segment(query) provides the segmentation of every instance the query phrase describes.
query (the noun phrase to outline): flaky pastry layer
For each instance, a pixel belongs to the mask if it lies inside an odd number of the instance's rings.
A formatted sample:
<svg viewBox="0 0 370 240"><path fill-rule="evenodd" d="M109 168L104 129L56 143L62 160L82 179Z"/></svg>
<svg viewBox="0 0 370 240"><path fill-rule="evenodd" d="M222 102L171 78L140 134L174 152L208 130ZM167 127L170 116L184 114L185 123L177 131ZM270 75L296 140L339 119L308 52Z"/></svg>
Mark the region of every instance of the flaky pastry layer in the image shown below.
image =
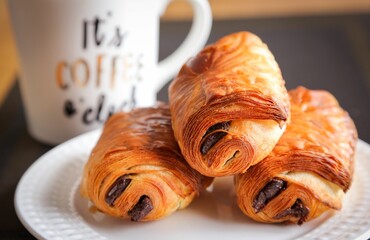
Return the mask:
<svg viewBox="0 0 370 240"><path fill-rule="evenodd" d="M136 109L128 113L118 113L114 115L107 121L100 139L94 148L84 169L81 190L82 195L90 199L99 210L109 215L122 218L130 218L134 221L146 221L160 219L172 213L189 205L193 198L199 195L200 190L205 186L210 183L210 179L204 177L190 167L183 158L173 135L170 112L168 106L160 106L155 108Z"/></svg>
<svg viewBox="0 0 370 240"><path fill-rule="evenodd" d="M239 206L244 213L256 221L265 222L289 222L301 224L319 216L328 209L340 209L342 205L342 198L350 186L353 177L355 146L357 141L357 132L354 124L347 112L342 109L333 95L325 91L319 90L309 90L303 87L299 87L289 92L291 104L291 122L283 135L273 150L264 160L252 167L244 174L236 175L236 190Z"/></svg>
<svg viewBox="0 0 370 240"><path fill-rule="evenodd" d="M203 174L209 176L225 176L243 172L264 158L273 148L284 131L290 115L289 100L280 69L268 47L254 34L247 32L240 32L227 36L208 46L184 65L170 86L169 91L170 108L173 117L172 121L174 133L184 156L191 166Z"/></svg>

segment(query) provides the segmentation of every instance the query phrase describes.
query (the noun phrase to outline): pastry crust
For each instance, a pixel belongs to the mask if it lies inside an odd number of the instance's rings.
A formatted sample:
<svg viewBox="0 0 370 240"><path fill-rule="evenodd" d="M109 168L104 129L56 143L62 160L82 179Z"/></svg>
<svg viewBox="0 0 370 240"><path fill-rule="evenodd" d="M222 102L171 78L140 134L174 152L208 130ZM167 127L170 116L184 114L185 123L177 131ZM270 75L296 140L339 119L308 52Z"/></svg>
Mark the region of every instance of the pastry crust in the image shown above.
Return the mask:
<svg viewBox="0 0 370 240"><path fill-rule="evenodd" d="M198 196L201 189L210 183L210 179L204 177L190 167L183 158L173 135L170 112L166 105L154 108L136 109L129 113L118 113L114 115L107 121L100 139L94 148L84 169L81 190L82 195L90 199L99 210L112 216L123 218L130 218L135 221L146 221L160 219L172 213L178 209L184 208L190 204L194 197Z"/></svg>
<svg viewBox="0 0 370 240"><path fill-rule="evenodd" d="M290 116L289 101L280 69L269 49L256 35L248 32L240 32L227 36L208 46L183 66L178 75L171 84L169 90L169 96L171 112L173 117L172 121L175 137L185 158L193 168L208 176L225 176L243 172L267 156L283 133ZM214 130L220 135L214 135L210 130Z"/></svg>
<svg viewBox="0 0 370 240"><path fill-rule="evenodd" d="M289 92L291 104L291 122L283 135L273 150L263 161L252 167L244 174L236 175L236 191L239 206L244 213L253 219L260 222L290 222L299 224L317 217L329 209L340 209L342 205L342 199L345 192L349 189L353 176L355 147L357 140L357 132L354 124L347 112L342 109L335 98L330 93L320 90L309 90L303 87L299 87ZM277 180L285 181L285 186L273 193L266 186ZM260 205L259 198L265 200L265 204ZM261 192L268 193L262 197Z"/></svg>

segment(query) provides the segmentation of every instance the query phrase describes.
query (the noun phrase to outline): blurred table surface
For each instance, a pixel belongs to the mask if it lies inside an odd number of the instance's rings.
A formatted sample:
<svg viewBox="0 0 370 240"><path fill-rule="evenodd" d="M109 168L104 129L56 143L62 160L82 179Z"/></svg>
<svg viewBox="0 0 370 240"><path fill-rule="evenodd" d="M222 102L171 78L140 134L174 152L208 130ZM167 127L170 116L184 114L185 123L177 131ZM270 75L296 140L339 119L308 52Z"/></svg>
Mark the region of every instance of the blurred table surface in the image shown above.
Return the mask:
<svg viewBox="0 0 370 240"><path fill-rule="evenodd" d="M326 89L334 94L344 109L348 111L355 121L361 139L370 143L370 18L370 14L355 14L301 17L303 16L261 18L232 20L215 20L209 42L213 42L217 39L229 33L244 30L252 31L258 35L267 43L274 54L282 70L288 89L301 85L315 89ZM0 106L0 239L29 239L33 238L21 224L16 216L13 203L13 199L16 186L22 175L31 164L52 147L40 143L31 138L27 132L25 118L18 84L14 80L4 88L8 89ZM190 25L190 21L166 21L161 24L160 58L167 56L179 45L186 35ZM167 101L167 85L158 94L158 99ZM17 61L15 57L8 61ZM5 76L0 74L1 79ZM2 82L3 86L7 84Z"/></svg>

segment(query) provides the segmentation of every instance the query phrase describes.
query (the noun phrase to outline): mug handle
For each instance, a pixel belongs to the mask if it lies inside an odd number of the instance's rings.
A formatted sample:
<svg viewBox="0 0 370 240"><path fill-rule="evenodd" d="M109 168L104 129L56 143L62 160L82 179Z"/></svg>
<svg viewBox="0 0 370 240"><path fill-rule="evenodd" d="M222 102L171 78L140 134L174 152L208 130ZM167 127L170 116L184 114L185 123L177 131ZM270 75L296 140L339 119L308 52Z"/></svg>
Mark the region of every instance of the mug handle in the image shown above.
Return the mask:
<svg viewBox="0 0 370 240"><path fill-rule="evenodd" d="M207 0L187 0L192 6L194 14L193 21L191 28L187 36L180 46L170 55L161 61L159 62L157 72L157 81L156 88L157 92L168 82L173 75L177 73L182 64L191 56L197 53L205 44L209 36L211 30L212 22L212 17L211 10L209 4Z"/></svg>

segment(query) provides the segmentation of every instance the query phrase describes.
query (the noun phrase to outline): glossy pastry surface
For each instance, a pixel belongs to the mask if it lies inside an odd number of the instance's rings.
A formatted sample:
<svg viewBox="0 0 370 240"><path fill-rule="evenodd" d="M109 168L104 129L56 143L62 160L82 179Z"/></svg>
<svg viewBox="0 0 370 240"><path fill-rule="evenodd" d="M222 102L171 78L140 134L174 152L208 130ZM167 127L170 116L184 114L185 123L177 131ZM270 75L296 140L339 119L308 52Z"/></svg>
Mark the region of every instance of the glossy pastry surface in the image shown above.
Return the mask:
<svg viewBox="0 0 370 240"><path fill-rule="evenodd" d="M355 147L357 140L357 132L353 122L347 112L342 109L333 95L325 91L319 90L309 90L303 87L299 87L289 92L291 104L291 122L274 149L264 160L252 167L244 174L236 175L236 190L239 206L244 213L256 221L265 222L289 222L301 224L319 216L328 209L341 210L343 196L350 186L353 176Z"/></svg>
<svg viewBox="0 0 370 240"><path fill-rule="evenodd" d="M263 159L272 149L284 131L290 115L288 96L280 70L272 54L260 38L250 32L240 32L227 36L208 46L183 66L178 75L171 84L169 90L169 96L174 133L184 156L191 166L203 174L209 176L225 176L243 172L251 166Z"/></svg>
<svg viewBox="0 0 370 240"><path fill-rule="evenodd" d="M114 115L107 121L100 139L93 150L85 167L81 187L81 194L90 199L99 210L112 216L123 218L129 218L134 221L146 221L159 219L187 206L206 184L210 183L210 179L204 177L190 167L184 159L173 136L170 112L168 106L159 106L161 107L137 109L127 113L119 113Z"/></svg>

